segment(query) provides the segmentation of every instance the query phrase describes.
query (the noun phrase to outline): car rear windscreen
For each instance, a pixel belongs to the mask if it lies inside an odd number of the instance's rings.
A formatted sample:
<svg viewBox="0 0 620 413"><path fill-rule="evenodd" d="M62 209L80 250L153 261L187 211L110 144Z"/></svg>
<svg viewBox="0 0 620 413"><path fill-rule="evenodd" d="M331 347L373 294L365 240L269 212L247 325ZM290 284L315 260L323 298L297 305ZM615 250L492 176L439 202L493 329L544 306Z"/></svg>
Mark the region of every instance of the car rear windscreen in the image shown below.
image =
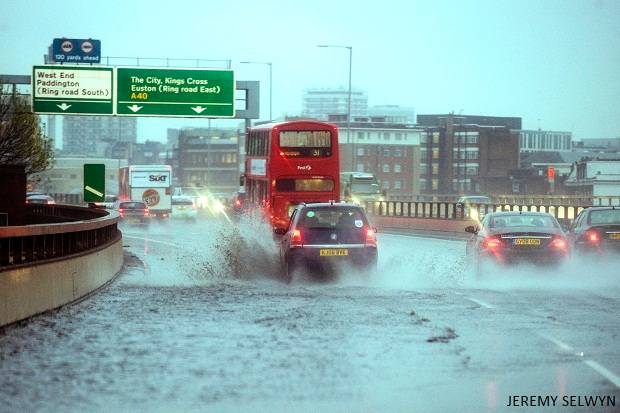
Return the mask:
<svg viewBox="0 0 620 413"><path fill-rule="evenodd" d="M590 212L589 220L591 225L617 224L620 224L620 209L611 209L607 210L594 210Z"/></svg>
<svg viewBox="0 0 620 413"><path fill-rule="evenodd" d="M188 199L178 200L174 200L173 198L172 203L172 205L178 205L189 206L193 206L193 201Z"/></svg>
<svg viewBox="0 0 620 413"><path fill-rule="evenodd" d="M120 208L127 209L146 209L147 207L145 203L141 202L125 202L120 204Z"/></svg>
<svg viewBox="0 0 620 413"><path fill-rule="evenodd" d="M559 225L553 217L544 215L525 215L515 214L505 215L503 214L499 216L494 216L490 218L489 225L492 228L528 227L537 228L559 228Z"/></svg>
<svg viewBox="0 0 620 413"><path fill-rule="evenodd" d="M363 228L367 221L362 211L358 208L319 208L315 209L309 208L303 210L299 225L301 228L314 229L324 228L329 229L350 229Z"/></svg>

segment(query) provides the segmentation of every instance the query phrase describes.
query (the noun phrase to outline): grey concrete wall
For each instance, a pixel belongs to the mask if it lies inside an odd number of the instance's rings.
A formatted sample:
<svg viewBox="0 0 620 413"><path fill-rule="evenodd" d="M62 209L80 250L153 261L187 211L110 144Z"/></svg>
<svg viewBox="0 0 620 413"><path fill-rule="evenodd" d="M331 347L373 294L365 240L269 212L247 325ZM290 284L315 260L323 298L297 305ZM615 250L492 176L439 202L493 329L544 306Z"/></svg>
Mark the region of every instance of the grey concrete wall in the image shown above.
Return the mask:
<svg viewBox="0 0 620 413"><path fill-rule="evenodd" d="M115 277L122 267L123 261L122 238L105 247L91 253L57 261L49 262L16 269L9 269L0 272L0 327L61 306L77 300L94 291Z"/></svg>

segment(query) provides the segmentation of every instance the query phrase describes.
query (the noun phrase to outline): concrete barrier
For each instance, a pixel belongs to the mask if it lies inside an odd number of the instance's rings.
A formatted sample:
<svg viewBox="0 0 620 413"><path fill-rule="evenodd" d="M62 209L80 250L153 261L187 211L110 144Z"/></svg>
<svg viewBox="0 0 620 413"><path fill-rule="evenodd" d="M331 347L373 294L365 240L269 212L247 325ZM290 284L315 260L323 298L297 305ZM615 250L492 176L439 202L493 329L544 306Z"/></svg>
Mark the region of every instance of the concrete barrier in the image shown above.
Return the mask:
<svg viewBox="0 0 620 413"><path fill-rule="evenodd" d="M123 264L122 238L120 236L111 242L98 248L58 259L12 269L7 269L0 272L0 327L4 326L59 307L78 300L86 296L112 280L119 272Z"/></svg>
<svg viewBox="0 0 620 413"><path fill-rule="evenodd" d="M443 238L458 239L468 239L471 235L465 232L465 228L470 225L476 225L477 221L467 219L463 220L457 220L424 218L398 217L390 216L373 216L370 221L381 231L388 232L398 232L415 234L427 236L435 236Z"/></svg>

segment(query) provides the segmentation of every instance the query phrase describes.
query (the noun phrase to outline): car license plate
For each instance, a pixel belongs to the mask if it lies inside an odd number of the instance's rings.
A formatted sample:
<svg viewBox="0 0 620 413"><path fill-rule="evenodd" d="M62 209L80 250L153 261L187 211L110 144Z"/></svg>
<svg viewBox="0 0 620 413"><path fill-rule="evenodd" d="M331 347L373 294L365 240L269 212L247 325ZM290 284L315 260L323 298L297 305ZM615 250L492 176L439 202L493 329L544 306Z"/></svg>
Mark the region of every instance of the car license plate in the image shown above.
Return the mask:
<svg viewBox="0 0 620 413"><path fill-rule="evenodd" d="M320 256L348 256L348 250L346 249L320 249Z"/></svg>
<svg viewBox="0 0 620 413"><path fill-rule="evenodd" d="M616 240L620 240L620 233L610 233L609 236L610 239Z"/></svg>
<svg viewBox="0 0 620 413"><path fill-rule="evenodd" d="M532 238L518 238L514 240L514 245L521 246L539 246L541 242L541 240L540 239Z"/></svg>

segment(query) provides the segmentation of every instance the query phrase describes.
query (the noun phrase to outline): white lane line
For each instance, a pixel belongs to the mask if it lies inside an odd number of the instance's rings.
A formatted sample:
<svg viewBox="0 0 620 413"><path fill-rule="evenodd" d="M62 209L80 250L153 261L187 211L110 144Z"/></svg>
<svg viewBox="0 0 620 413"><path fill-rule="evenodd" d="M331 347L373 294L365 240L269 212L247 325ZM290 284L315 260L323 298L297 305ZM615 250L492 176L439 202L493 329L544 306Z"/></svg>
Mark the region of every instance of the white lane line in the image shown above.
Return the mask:
<svg viewBox="0 0 620 413"><path fill-rule="evenodd" d="M473 302L479 305L480 306L490 309L494 308L493 305L487 303L483 301L479 300L475 298L470 297L466 297L468 300Z"/></svg>
<svg viewBox="0 0 620 413"><path fill-rule="evenodd" d="M604 377L612 383L617 387L620 388L620 377L619 377L598 363L593 360L584 360L584 363Z"/></svg>
<svg viewBox="0 0 620 413"><path fill-rule="evenodd" d="M581 359L585 364L592 369L608 380L618 388L620 388L620 378L612 372L597 362L593 360L589 359ZM573 347L559 340L541 333L537 334L543 338L553 343L558 346L562 350L568 352L574 352ZM583 352L574 353L579 356L583 356Z"/></svg>
<svg viewBox="0 0 620 413"><path fill-rule="evenodd" d="M559 340L549 336L542 334L539 333L538 335L543 338L557 345L561 350L569 352L573 351L573 348L569 345Z"/></svg>
<svg viewBox="0 0 620 413"><path fill-rule="evenodd" d="M162 244L179 248L181 247L180 245L175 243L157 240L152 239L144 237L140 237L123 234L123 238L128 238L137 239L149 242Z"/></svg>

